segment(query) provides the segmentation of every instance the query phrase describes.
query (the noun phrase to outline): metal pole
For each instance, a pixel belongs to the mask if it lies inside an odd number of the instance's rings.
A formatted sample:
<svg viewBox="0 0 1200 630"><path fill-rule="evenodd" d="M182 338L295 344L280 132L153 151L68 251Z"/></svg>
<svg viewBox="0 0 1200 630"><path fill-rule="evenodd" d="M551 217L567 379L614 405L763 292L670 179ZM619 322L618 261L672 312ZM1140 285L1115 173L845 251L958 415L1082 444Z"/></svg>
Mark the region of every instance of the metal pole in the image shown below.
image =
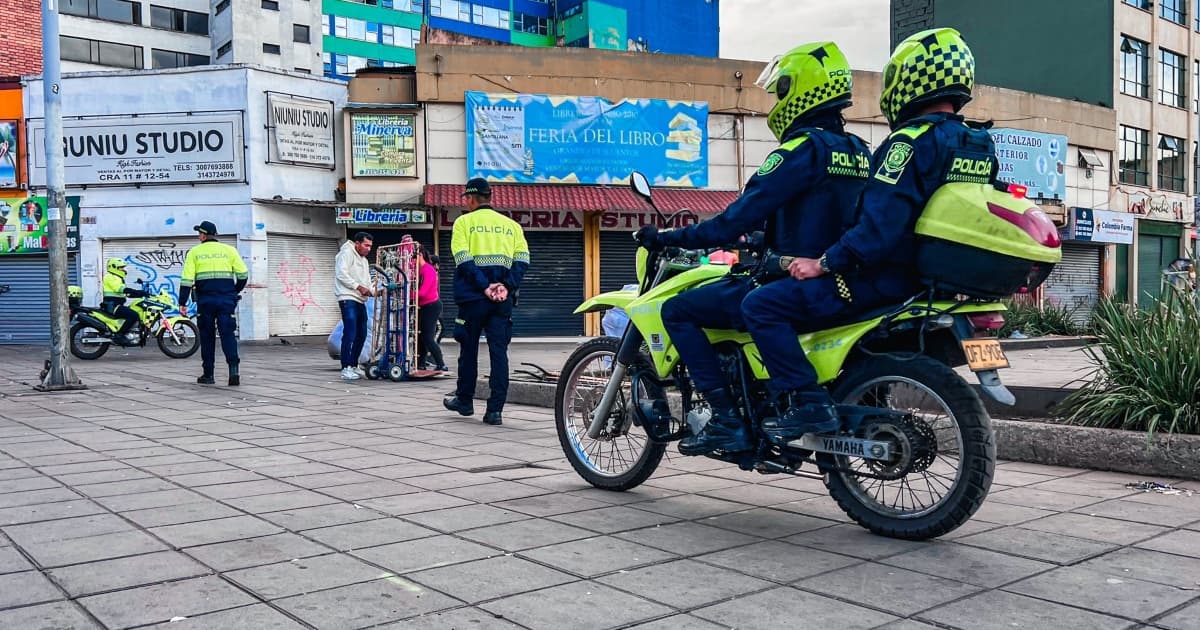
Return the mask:
<svg viewBox="0 0 1200 630"><path fill-rule="evenodd" d="M49 282L51 347L50 358L38 389L45 391L83 388L69 364L68 339L69 313L67 295L67 207L65 195L65 174L60 86L61 80L58 0L43 0L42 10L43 64L43 85L45 132L45 154L47 158L47 211L49 244Z"/></svg>

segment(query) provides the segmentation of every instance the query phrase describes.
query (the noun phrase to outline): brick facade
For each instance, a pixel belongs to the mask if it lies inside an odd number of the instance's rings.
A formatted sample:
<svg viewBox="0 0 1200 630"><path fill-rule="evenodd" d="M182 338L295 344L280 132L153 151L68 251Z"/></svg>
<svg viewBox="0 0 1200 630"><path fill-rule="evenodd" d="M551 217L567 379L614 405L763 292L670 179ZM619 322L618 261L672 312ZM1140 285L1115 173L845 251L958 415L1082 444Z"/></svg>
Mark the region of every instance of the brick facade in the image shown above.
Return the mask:
<svg viewBox="0 0 1200 630"><path fill-rule="evenodd" d="M901 41L910 35L920 31L934 27L934 16L935 0L891 0L891 44L892 50Z"/></svg>
<svg viewBox="0 0 1200 630"><path fill-rule="evenodd" d="M3 49L0 53L0 76L15 76L40 73L42 68L41 6L39 0L0 0L0 12L6 25Z"/></svg>

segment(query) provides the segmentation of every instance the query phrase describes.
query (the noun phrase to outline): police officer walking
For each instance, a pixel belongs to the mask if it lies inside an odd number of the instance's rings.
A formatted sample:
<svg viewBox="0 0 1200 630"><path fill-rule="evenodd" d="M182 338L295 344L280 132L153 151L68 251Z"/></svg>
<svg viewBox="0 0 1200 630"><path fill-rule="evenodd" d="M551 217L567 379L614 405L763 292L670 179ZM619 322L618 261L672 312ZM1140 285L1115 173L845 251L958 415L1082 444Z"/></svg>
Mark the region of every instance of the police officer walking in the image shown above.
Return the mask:
<svg viewBox="0 0 1200 630"><path fill-rule="evenodd" d="M219 330L223 352L229 369L228 386L240 386L238 345L235 335L236 326L234 315L239 295L248 281L248 271L244 262L234 247L218 242L216 225L209 221L204 221L193 228L198 234L200 244L190 249L186 255L180 284L179 307L182 315L186 316L188 299L192 296L197 304L199 336L203 372L196 382L202 384L214 384L215 336Z"/></svg>
<svg viewBox="0 0 1200 630"><path fill-rule="evenodd" d="M781 144L749 180L739 198L717 217L687 228L662 232L651 226L640 229L635 237L647 249L675 246L690 248L725 246L737 242L740 235L763 228L765 244L777 255L819 257L853 221L854 206L869 173L869 150L864 141L845 131L841 111L851 104L852 75L850 65L836 44L829 41L799 45L769 64L756 83L778 99L768 116L768 125ZM756 277L736 276L685 292L667 301L662 308L662 320L695 385L712 409L712 418L697 435L681 440L678 450L685 455L703 455L717 450L736 452L753 448L749 434L734 404L716 354L703 329L743 327L742 304L762 292L778 293L781 284L798 284L779 263L780 257L772 257L774 268L760 269ZM788 390L778 377L787 373L761 341L758 345L771 377L770 387L780 395ZM652 417L669 418L670 410L664 398L643 403L643 412ZM771 343L791 347L803 357L795 332Z"/></svg>
<svg viewBox="0 0 1200 630"><path fill-rule="evenodd" d="M458 376L455 394L443 400L445 408L465 416L473 415L473 398L477 379L480 334L485 332L490 356L490 391L483 423L500 426L509 383L508 346L511 339L514 300L530 262L528 246L521 225L495 211L490 205L492 190L484 178L473 178L467 182L464 193L466 212L455 220L452 230L451 249L455 260L454 297L458 311L453 337L459 343Z"/></svg>

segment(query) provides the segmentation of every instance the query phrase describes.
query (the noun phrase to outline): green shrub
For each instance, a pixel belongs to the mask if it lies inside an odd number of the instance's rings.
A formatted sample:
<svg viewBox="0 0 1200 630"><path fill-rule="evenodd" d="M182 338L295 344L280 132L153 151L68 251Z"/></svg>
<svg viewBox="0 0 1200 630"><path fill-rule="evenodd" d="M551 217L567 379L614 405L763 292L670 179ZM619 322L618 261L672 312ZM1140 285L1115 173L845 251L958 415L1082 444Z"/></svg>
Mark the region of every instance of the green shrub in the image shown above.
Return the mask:
<svg viewBox="0 0 1200 630"><path fill-rule="evenodd" d="M1194 299L1188 299L1180 292L1168 291L1166 296L1152 308L1140 309L1110 300L1102 301L1094 311L1092 324L1099 343L1084 349L1095 368L1087 384L1063 401L1058 410L1068 423L1089 426L1144 431L1150 433L1179 433L1200 434L1200 353L1195 348L1200 336L1200 309Z"/></svg>
<svg viewBox="0 0 1200 630"><path fill-rule="evenodd" d="M1046 302L1040 310L1036 304L1022 300L1008 300L1004 302L1008 310L1004 314L1005 324L999 331L999 337L1006 338L1018 331L1029 337L1052 335L1065 335L1069 336L1085 334L1086 330L1072 319L1076 309Z"/></svg>

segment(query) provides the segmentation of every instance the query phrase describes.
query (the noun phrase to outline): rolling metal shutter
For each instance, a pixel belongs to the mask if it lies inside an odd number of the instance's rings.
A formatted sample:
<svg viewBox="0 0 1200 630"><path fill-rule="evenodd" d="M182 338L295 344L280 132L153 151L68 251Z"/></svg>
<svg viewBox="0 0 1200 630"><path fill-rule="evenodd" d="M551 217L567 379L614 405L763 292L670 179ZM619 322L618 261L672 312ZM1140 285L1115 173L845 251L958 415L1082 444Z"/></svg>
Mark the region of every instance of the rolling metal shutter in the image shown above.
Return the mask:
<svg viewBox="0 0 1200 630"><path fill-rule="evenodd" d="M1062 260L1054 269L1044 284L1043 294L1048 303L1072 309L1072 321L1084 326L1090 323L1092 309L1100 298L1101 272L1101 253L1103 248L1099 246L1065 242L1062 248Z"/></svg>
<svg viewBox="0 0 1200 630"><path fill-rule="evenodd" d="M9 285L9 292L0 294L0 344L47 344L50 338L49 313L49 265L47 256L35 257L31 256L13 257L0 257L0 284ZM70 284L79 285L78 255L69 255L68 260L68 278Z"/></svg>
<svg viewBox="0 0 1200 630"><path fill-rule="evenodd" d="M98 274L103 275L107 258L119 258L127 262L126 286L139 289L138 280L143 280L145 284L142 288L155 295L165 285L177 301L182 270L187 251L199 243L195 237L175 237L110 240L102 242L103 258ZM224 235L218 237L221 242L236 245L236 235Z"/></svg>
<svg viewBox="0 0 1200 630"><path fill-rule="evenodd" d="M633 239L631 233L627 231L602 231L599 238L600 250L600 292L620 290L625 284L636 284L636 264L637 244Z"/></svg>
<svg viewBox="0 0 1200 630"><path fill-rule="evenodd" d="M584 300L583 265L583 232L526 231L525 235L531 252L531 266L523 281L518 304L513 317L513 336L579 336L583 334L583 316L573 314L574 309ZM439 236L441 261L440 272L441 293L444 305L443 322L447 336L451 335L457 310L453 302L454 261L450 249L451 230L444 230Z"/></svg>
<svg viewBox="0 0 1200 630"><path fill-rule="evenodd" d="M339 247L338 240L333 238L289 236L276 234L268 234L269 331L271 336L308 335L327 335L340 320L340 313L334 291L334 263Z"/></svg>
<svg viewBox="0 0 1200 630"><path fill-rule="evenodd" d="M1137 304L1144 308L1152 307L1161 294L1163 271L1178 255L1180 238L1176 236L1167 236L1142 233L1138 238L1137 265Z"/></svg>

